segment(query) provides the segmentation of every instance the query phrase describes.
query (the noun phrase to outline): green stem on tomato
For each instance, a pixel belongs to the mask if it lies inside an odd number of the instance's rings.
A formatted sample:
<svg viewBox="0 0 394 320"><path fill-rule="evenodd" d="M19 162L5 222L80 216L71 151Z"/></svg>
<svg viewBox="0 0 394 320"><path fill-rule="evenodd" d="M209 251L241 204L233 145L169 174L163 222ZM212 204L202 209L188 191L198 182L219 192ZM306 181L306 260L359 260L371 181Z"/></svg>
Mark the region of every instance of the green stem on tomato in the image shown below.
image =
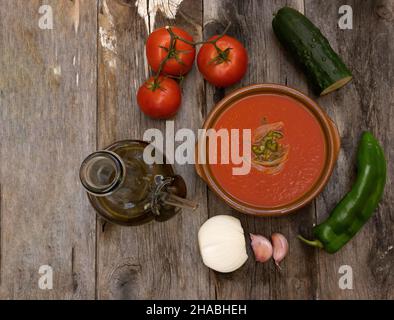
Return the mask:
<svg viewBox="0 0 394 320"><path fill-rule="evenodd" d="M216 42L220 39L225 35L226 35L231 25L231 22L229 22L224 31L217 37L213 40L205 41L201 41L192 43L188 43L195 46L202 44L206 44L208 43L212 44L218 49L217 45L216 47Z"/></svg>
<svg viewBox="0 0 394 320"><path fill-rule="evenodd" d="M158 80L161 73L165 64L169 59L173 58L174 52L176 55L176 50L175 48L177 39L178 40L182 41L194 47L200 44L210 43L214 45L220 57L226 52L222 50L215 43L226 34L231 25L231 22L229 22L224 31L218 37L213 40L207 41L193 42L183 38L175 34L172 30L170 26L166 26L166 29L170 35L170 46L167 50L167 54L165 58L161 61L157 72L154 78L154 82L155 86L158 86ZM178 77L172 76L171 77L182 81L184 77L182 76Z"/></svg>
<svg viewBox="0 0 394 320"><path fill-rule="evenodd" d="M168 26L166 28L170 35L170 46L168 49L166 57L161 61L157 72L154 78L155 83L157 82L159 77L166 62L171 58L172 53L173 49L174 51L176 39L175 41L175 35L171 29L172 28Z"/></svg>

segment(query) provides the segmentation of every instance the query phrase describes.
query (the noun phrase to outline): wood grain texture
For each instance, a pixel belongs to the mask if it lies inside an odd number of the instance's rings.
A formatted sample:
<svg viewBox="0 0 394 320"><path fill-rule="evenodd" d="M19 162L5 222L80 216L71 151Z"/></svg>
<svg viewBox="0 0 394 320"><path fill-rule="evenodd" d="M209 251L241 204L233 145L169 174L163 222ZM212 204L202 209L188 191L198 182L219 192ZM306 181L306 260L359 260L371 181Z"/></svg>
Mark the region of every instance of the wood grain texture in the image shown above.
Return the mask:
<svg viewBox="0 0 394 320"><path fill-rule="evenodd" d="M95 232L95 215L88 203L79 183L78 168L84 156L95 149L96 97L96 22L97 18L95 1L46 1L53 8L54 30L40 30L38 22L41 15L37 12L43 1L20 1L4 0L0 8L1 23L0 36L0 127L1 143L0 147L1 221L1 272L0 299L60 299L94 298ZM40 290L38 286L40 265L50 265L53 269L53 290Z"/></svg>
<svg viewBox="0 0 394 320"><path fill-rule="evenodd" d="M299 226L312 225L314 218L314 205L310 205L291 216L278 218L258 218L248 217L234 211L217 198L213 193L209 192L209 212L210 216L218 214L230 214L239 218L244 228L250 258L243 268L231 274L225 275L212 272L212 277L215 282L216 297L220 299L283 299L314 298L316 290L316 255L312 252L303 250L301 245L295 238L299 231ZM207 84L206 97L208 109L212 108L226 93L243 86L258 83L276 83L287 84L306 93L307 87L302 74L289 62L289 58L276 39L271 26L273 13L284 5L288 4L303 12L303 1L272 1L268 2L256 1L242 1L238 2L223 0L221 1L204 1L204 36L208 38L214 34L221 33L228 22L232 23L229 34L240 40L245 46L249 53L249 65L248 72L242 82L226 90L218 90ZM268 237L275 232L282 232L290 241L290 254L283 262L283 267L280 272L273 263L261 264L253 261L253 254L250 249L249 232L264 235Z"/></svg>
<svg viewBox="0 0 394 320"><path fill-rule="evenodd" d="M198 227L207 218L206 203L206 188L196 176L192 165L174 167L186 180L190 199L196 199L201 205L194 213L186 210L169 221L162 223L153 223L135 228L125 228L109 225L98 229L98 298L113 299L153 299L157 298L178 299L187 298L202 299L211 298L209 279L209 272L201 263L197 245L197 235ZM144 47L148 32L147 32L144 19L139 16L133 1L126 2L102 0L100 4L100 28L106 28L107 21L111 21L112 34L117 43L116 52L109 52L104 45L99 45L99 147L103 147L118 139L142 139L143 133L147 128L159 128L164 134L165 122L151 120L141 113L136 103L136 93L139 87L148 77ZM196 129L202 124L202 113L203 81L194 69L187 77L183 85L183 98L182 108L176 117L175 128L187 128ZM156 16L156 27L174 24L181 26L197 38L201 38L201 1L185 0L180 7L175 20L168 21L159 10ZM107 59L115 59L115 63L110 64Z"/></svg>
<svg viewBox="0 0 394 320"><path fill-rule="evenodd" d="M392 143L394 114L394 0L349 0L354 16L353 30L340 30L337 25L341 1L305 0L183 0L173 20L171 14L153 10L155 0L47 0L54 12L54 29L45 31L38 27L40 0L3 0L0 11L0 299L354 299L394 299L394 232L393 197L394 148ZM175 129L188 128L197 131L207 114L225 94L245 85L267 82L286 84L312 96L337 124L342 138L342 146L337 165L326 189L311 205L288 217L274 218L253 218L238 213L227 206L211 192L197 175L192 165L175 166L176 171L185 178L190 198L199 201L199 209L193 212L187 210L166 222L136 227L121 227L105 223L96 217L79 182L78 169L81 162L90 152L122 139L141 139L146 128L158 128L164 132L166 122L150 120L140 112L136 102L136 91L150 74L145 55L145 41L151 29L169 24L182 27L199 40L221 32L230 20L232 24L229 32L246 46L250 57L248 73L241 83L225 90L216 89L204 81L196 68L184 80L182 109L175 118ZM332 255L304 246L295 237L300 232L308 236L314 223L324 220L335 205L349 189L355 177L355 154L361 131L370 129L383 144L388 164L388 177L384 198L374 216L354 239L338 253ZM344 88L325 97L314 97L304 76L274 36L271 25L274 12L285 4L304 12L319 27L353 72L354 80ZM249 259L243 268L231 274L219 274L208 269L202 263L197 244L197 230L207 218L219 214L230 214L240 219L246 233ZM254 263L248 236L249 232L270 236L274 232L282 232L290 241L290 252L279 271L271 264ZM50 264L54 271L54 289L46 291L38 289L39 266ZM338 269L342 264L353 267L354 290L340 290ZM136 3L141 5L150 13L141 18Z"/></svg>
<svg viewBox="0 0 394 320"><path fill-rule="evenodd" d="M347 1L353 9L353 30L340 30L337 25L339 8L343 3L339 1L305 1L306 15L320 27L322 31L328 38L331 44L349 66L354 76L352 83L340 90L318 100L338 126L342 139L342 146L338 163L329 184L317 201L317 210L318 222L322 221L350 188L355 176L355 155L362 130L371 130L383 145L388 163L388 177L384 198L374 216L349 244L334 255L319 253L319 284L318 299L392 299L394 294L393 268L394 264L393 237L394 233L393 192L393 145L390 138L393 134L394 78L393 66L394 58L394 47L391 40L394 33L393 15L394 1ZM354 282L354 290L340 290L338 286L338 270L341 265L349 265L353 268Z"/></svg>

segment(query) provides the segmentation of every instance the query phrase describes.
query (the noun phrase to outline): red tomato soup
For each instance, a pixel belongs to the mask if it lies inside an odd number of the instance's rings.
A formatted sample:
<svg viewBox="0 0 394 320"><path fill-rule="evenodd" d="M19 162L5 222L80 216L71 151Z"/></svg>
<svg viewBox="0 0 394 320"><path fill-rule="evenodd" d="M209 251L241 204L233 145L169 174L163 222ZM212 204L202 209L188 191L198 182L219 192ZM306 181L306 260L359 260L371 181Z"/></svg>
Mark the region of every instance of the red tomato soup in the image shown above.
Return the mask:
<svg viewBox="0 0 394 320"><path fill-rule="evenodd" d="M221 114L214 125L214 129L251 129L252 135L252 168L248 175L233 176L232 168L240 166L231 164L220 164L220 146L218 150L218 164L209 164L210 170L219 185L231 196L241 202L252 206L269 208L280 207L291 203L300 198L312 188L319 178L324 167L326 156L326 147L324 133L318 121L309 110L298 101L290 97L272 94L259 94L246 97L236 102Z"/></svg>

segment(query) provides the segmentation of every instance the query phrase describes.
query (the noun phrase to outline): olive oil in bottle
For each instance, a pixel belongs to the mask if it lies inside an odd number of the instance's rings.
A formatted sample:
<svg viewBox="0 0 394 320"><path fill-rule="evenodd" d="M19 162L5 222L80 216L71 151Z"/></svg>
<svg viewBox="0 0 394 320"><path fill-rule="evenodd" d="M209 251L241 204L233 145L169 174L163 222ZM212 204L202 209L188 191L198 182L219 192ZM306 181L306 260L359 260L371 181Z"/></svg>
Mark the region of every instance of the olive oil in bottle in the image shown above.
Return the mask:
<svg viewBox="0 0 394 320"><path fill-rule="evenodd" d="M104 150L95 152L88 156L83 162L80 169L80 178L83 186L88 193L89 200L100 216L111 222L124 225L140 225L153 220L166 221L177 213L182 208L196 208L197 204L186 199L186 186L183 179L174 173L172 166L168 164L147 164L143 158L143 152L148 143L135 140L124 140L113 144Z"/></svg>

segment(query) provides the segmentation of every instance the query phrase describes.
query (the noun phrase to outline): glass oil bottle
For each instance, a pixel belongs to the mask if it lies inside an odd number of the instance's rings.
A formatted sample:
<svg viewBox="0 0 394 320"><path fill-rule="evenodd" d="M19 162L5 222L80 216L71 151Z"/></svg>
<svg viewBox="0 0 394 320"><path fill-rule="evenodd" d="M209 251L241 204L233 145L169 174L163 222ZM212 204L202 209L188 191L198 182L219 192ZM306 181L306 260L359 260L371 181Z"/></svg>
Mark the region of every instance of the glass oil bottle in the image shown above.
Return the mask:
<svg viewBox="0 0 394 320"><path fill-rule="evenodd" d="M185 199L187 191L183 178L175 174L171 164L157 164L147 165L143 158L143 152L148 143L136 140L123 140L115 143L103 150L92 153L83 162L80 169L80 180L88 194L89 200L100 216L113 223L124 225L140 225L154 220L159 221L165 221L171 218L183 208L195 209L197 205L192 201Z"/></svg>

